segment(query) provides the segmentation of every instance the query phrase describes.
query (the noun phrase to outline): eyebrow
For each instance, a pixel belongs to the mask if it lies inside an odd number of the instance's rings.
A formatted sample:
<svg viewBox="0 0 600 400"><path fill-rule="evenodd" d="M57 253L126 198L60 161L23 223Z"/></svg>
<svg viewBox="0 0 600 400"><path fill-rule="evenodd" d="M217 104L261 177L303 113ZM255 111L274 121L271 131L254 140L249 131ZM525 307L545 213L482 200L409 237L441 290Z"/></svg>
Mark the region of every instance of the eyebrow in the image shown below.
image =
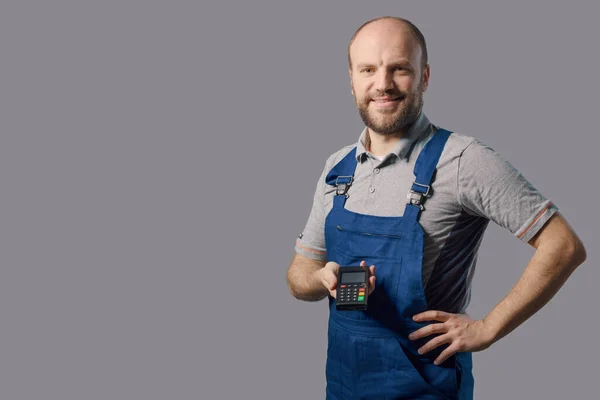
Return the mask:
<svg viewBox="0 0 600 400"><path fill-rule="evenodd" d="M399 60L397 61L391 62L388 66L393 67L399 66L413 68L408 60ZM376 66L372 63L363 63L365 62L356 64L356 67L360 69L360 68Z"/></svg>

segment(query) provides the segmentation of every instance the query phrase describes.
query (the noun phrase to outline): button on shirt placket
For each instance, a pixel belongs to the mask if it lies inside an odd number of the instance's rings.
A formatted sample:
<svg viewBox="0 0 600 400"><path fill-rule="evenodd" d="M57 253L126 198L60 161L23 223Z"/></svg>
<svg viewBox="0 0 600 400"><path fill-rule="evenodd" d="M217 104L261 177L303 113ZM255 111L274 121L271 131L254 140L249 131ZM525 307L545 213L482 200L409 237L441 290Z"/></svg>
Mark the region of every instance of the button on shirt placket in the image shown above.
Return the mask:
<svg viewBox="0 0 600 400"><path fill-rule="evenodd" d="M375 188L377 182L378 183L380 179L380 177L379 175L381 171L379 167L375 167L371 176L371 184L369 188L369 193L373 194L375 192Z"/></svg>

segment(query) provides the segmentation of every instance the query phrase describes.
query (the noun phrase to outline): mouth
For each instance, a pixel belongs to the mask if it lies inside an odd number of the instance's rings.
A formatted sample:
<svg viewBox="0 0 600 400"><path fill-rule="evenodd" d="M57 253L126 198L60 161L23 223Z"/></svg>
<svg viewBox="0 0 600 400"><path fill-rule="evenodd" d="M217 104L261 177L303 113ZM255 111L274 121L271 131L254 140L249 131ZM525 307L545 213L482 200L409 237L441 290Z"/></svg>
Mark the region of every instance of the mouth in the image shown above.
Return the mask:
<svg viewBox="0 0 600 400"><path fill-rule="evenodd" d="M378 107L390 107L395 105L401 101L403 100L403 96L398 96L394 97L384 96L386 97L382 97L372 98L371 101Z"/></svg>

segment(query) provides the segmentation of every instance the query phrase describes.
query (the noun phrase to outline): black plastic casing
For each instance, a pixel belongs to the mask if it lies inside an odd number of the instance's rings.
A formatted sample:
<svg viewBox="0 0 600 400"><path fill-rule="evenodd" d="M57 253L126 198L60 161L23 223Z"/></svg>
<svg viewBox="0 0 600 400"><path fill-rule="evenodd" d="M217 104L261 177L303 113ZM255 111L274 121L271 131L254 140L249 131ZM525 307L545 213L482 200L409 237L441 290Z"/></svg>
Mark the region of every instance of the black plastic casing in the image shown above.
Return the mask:
<svg viewBox="0 0 600 400"><path fill-rule="evenodd" d="M336 294L336 310L344 311L351 310L366 310L368 303L368 289L369 269L365 266L339 266L338 272ZM348 300L340 298L340 293L342 293L343 278L343 274L354 273L358 272L364 272L364 278L359 282L354 282L349 284L345 284L347 289L349 285L359 285L357 288L364 287L365 291L365 295L363 301L359 302L352 299Z"/></svg>

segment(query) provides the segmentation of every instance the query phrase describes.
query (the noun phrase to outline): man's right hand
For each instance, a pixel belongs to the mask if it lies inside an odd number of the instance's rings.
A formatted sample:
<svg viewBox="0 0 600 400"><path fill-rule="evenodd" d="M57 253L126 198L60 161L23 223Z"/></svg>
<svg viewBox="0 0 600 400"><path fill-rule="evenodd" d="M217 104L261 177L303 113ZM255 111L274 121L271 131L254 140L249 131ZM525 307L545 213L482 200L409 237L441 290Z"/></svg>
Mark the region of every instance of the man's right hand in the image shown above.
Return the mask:
<svg viewBox="0 0 600 400"><path fill-rule="evenodd" d="M332 297L336 299L337 277L339 268L339 264L332 262L328 262L324 267L317 271L317 275L321 281L323 285L329 292ZM375 265L371 265L369 268L370 275L369 280L369 286L368 293L369 295L374 291L375 287ZM366 261L362 261L359 266L366 266Z"/></svg>

